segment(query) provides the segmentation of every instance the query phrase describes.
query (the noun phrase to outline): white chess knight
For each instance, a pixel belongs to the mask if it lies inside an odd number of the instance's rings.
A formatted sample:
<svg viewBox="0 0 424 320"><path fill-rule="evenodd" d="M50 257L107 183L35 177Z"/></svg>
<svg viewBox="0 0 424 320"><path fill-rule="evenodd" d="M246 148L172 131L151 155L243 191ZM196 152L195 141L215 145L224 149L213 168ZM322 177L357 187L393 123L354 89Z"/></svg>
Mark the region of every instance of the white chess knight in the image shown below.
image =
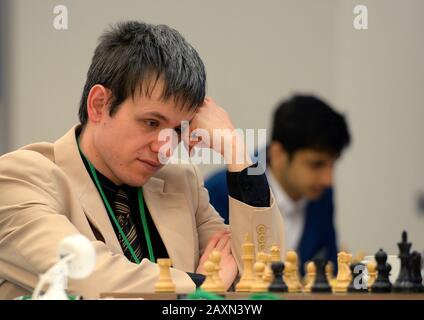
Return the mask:
<svg viewBox="0 0 424 320"><path fill-rule="evenodd" d="M40 276L40 280L34 290L32 297L33 300L68 300L68 297L66 293L68 277L75 279L82 279L87 277L91 274L95 267L96 255L95 250L92 244L87 238L80 234L75 234L65 238L59 243L58 250L58 255L59 261L44 273ZM50 284L44 295L40 295L40 293L45 284Z"/></svg>
<svg viewBox="0 0 424 320"><path fill-rule="evenodd" d="M352 254L343 251L338 253L338 259L337 257L338 265L338 272L335 285L333 288L334 293L335 292L347 292L348 287L352 279L352 275L351 273L350 266L352 259Z"/></svg>

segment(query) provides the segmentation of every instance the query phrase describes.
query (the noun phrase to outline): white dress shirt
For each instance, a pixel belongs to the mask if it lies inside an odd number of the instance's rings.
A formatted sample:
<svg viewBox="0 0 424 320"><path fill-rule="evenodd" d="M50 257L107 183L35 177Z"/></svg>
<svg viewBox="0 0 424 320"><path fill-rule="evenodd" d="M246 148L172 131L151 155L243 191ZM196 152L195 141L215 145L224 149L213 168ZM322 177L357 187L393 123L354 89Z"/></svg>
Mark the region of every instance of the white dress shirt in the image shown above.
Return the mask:
<svg viewBox="0 0 424 320"><path fill-rule="evenodd" d="M289 197L285 191L277 181L270 170L266 170L266 174L269 185L274 195L276 201L284 220L286 238L285 238L287 250L297 250L303 233L306 212L305 212L307 200L305 199L301 199L295 202Z"/></svg>

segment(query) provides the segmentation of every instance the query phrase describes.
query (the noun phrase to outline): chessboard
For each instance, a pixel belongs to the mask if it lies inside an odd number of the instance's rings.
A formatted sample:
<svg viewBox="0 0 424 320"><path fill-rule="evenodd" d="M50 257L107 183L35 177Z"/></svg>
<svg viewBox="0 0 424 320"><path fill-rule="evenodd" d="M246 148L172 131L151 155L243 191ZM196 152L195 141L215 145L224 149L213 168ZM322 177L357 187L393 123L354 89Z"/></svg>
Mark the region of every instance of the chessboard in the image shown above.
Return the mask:
<svg viewBox="0 0 424 320"><path fill-rule="evenodd" d="M221 254L217 249L213 251L204 265L206 278L201 286L194 292L186 294L177 294L170 275L171 259L157 259L160 270L159 278L156 284L154 293L124 293L110 292L101 294L101 298L160 300L271 300L424 300L424 289L422 278L422 255L416 251L410 252L412 243L408 241L407 233L404 231L398 244L400 265L399 274L393 284L390 280L391 266L387 261L387 254L383 249L379 249L374 256L374 261L365 262L358 258L354 259L350 253L342 251L338 253L337 264L337 275L333 274L334 266L323 258L316 258L304 265L305 277L300 276L297 253L289 250L285 255L284 262L279 247L273 245L268 252L255 252L255 247L249 234L245 235L242 247L243 272L232 291L227 291L219 275Z"/></svg>

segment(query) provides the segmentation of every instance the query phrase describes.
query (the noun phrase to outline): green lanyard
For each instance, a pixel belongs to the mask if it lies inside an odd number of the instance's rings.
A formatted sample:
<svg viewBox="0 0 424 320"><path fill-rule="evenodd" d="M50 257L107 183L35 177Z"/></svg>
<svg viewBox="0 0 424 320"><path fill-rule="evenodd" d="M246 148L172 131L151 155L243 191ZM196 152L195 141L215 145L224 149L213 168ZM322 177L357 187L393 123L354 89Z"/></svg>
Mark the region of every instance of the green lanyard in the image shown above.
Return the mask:
<svg viewBox="0 0 424 320"><path fill-rule="evenodd" d="M140 261L137 256L128 239L122 229L108 201L105 195L100 183L95 169L89 160L85 156L81 150L79 149L81 153L84 157L88 163L91 172L94 178L97 187L109 214L114 222L122 238L126 244L135 262L139 265ZM138 188L138 198L139 210L143 227L144 233L148 248L149 256L151 262L155 262L155 258L154 255L148 227L144 207L144 201L142 192L142 188Z"/></svg>

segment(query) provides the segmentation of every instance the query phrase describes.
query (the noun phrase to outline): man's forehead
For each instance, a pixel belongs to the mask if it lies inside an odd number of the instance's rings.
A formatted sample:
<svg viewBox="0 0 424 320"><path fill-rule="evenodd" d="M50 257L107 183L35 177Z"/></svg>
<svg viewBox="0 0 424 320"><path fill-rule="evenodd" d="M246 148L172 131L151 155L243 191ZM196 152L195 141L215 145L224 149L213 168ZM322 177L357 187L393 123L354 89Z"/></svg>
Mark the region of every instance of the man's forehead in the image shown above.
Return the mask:
<svg viewBox="0 0 424 320"><path fill-rule="evenodd" d="M300 155L306 158L314 160L318 159L323 160L337 160L339 157L339 155L333 153L328 151L323 150L311 149L307 148L309 149L302 149L297 152Z"/></svg>
<svg viewBox="0 0 424 320"><path fill-rule="evenodd" d="M163 81L160 79L156 81L152 80L148 83L144 83L150 88L146 90L140 85L140 89L135 91L132 98L135 105L138 107L136 112L146 114L160 118L165 121L169 121L171 122L176 120L181 121L191 121L196 113L196 109L191 107L185 102L175 96L166 97L165 94Z"/></svg>

